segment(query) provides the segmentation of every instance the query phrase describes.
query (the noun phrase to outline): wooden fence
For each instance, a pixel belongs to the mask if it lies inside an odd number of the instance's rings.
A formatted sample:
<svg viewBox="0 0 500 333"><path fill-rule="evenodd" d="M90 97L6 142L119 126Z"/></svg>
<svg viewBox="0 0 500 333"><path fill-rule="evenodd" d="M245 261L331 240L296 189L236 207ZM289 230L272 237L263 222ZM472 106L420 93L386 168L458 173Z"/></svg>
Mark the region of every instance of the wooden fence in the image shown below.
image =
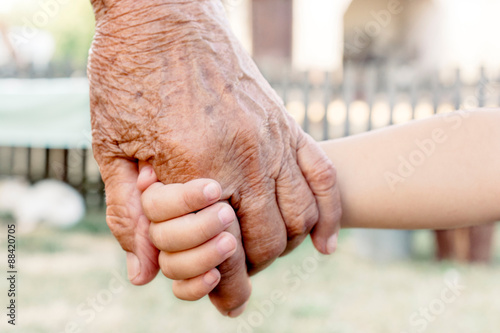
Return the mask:
<svg viewBox="0 0 500 333"><path fill-rule="evenodd" d="M497 107L500 103L500 77L483 69L479 70L476 79L463 80L458 70L450 74L423 73L406 66L395 67L371 64L366 66L346 66L342 74L323 72L298 72L286 69L277 75L271 75L267 77L273 87L284 101L291 115L317 140L331 139L358 133L439 113L478 107ZM91 151L86 149L60 149L21 147L0 147L0 176L19 176L27 178L32 182L46 178L60 179L72 185L83 194L89 207L104 207L104 187Z"/></svg>

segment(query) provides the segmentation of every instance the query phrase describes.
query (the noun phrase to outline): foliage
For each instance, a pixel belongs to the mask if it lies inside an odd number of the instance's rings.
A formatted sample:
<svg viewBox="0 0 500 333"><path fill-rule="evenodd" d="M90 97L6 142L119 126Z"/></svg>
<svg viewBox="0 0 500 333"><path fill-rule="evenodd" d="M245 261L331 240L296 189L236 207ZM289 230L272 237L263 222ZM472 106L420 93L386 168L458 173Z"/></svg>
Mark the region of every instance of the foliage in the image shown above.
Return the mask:
<svg viewBox="0 0 500 333"><path fill-rule="evenodd" d="M32 0L17 0L11 4L8 15L0 15L0 21L4 21L9 27L15 27L26 30L33 27L50 32L55 40L55 49L54 56L52 60L55 66L68 65L76 69L85 70L88 55L88 51L94 34L94 17L91 4L89 0L43 0L36 1ZM4 1L13 1L11 0L1 0Z"/></svg>
<svg viewBox="0 0 500 333"><path fill-rule="evenodd" d="M48 30L52 33L56 41L56 49L54 59L57 62L63 61L69 62L76 68L85 69L88 55L88 51L94 34L94 16L89 0L72 0L62 7L61 12L57 18L48 26Z"/></svg>

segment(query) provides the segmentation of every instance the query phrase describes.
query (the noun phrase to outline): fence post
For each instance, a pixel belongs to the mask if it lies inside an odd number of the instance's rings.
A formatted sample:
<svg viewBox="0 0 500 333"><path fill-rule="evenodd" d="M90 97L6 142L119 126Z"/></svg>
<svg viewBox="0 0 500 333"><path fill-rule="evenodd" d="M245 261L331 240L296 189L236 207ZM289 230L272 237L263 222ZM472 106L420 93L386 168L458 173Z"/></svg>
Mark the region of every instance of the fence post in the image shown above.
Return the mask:
<svg viewBox="0 0 500 333"><path fill-rule="evenodd" d="M484 67L481 67L480 70L480 77L478 91L478 105L480 108L485 106L485 86L486 86L488 82L486 77Z"/></svg>
<svg viewBox="0 0 500 333"><path fill-rule="evenodd" d="M80 187L80 191L85 200L86 199L87 191L87 172L86 168L87 160L87 150L86 148L82 148L81 155L81 170Z"/></svg>
<svg viewBox="0 0 500 333"><path fill-rule="evenodd" d="M364 77L365 79L364 90L369 111L367 129L368 131L372 130L373 124L373 109L375 94L377 77L377 73L376 68L372 62L367 67Z"/></svg>
<svg viewBox="0 0 500 333"><path fill-rule="evenodd" d="M432 95L433 109L433 113L436 114L438 110L439 105L440 87L438 73L437 71L434 71L432 75L431 82Z"/></svg>
<svg viewBox="0 0 500 333"><path fill-rule="evenodd" d="M15 147L11 147L10 150L10 155L9 172L10 174L14 174L14 168L15 152L16 148Z"/></svg>
<svg viewBox="0 0 500 333"><path fill-rule="evenodd" d="M66 149L63 149L63 167L62 180L67 183L68 181L68 149L64 148Z"/></svg>
<svg viewBox="0 0 500 333"><path fill-rule="evenodd" d="M328 71L325 71L324 76L324 108L325 108L324 112L324 116L322 121L323 123L323 140L328 140L329 138L329 130L328 113L328 109L331 97L330 94L330 76Z"/></svg>
<svg viewBox="0 0 500 333"><path fill-rule="evenodd" d="M31 183L33 179L32 178L31 166L32 164L32 149L31 147L27 147L26 156L27 171L27 175L26 175L29 182Z"/></svg>
<svg viewBox="0 0 500 333"><path fill-rule="evenodd" d="M308 133L309 133L309 120L308 115L309 95L309 91L310 87L309 82L309 73L307 70L304 74L303 89L303 95L304 111L303 130Z"/></svg>
<svg viewBox="0 0 500 333"><path fill-rule="evenodd" d="M50 162L50 150L49 148L45 148L45 162L44 177L45 179L49 178Z"/></svg>
<svg viewBox="0 0 500 333"><path fill-rule="evenodd" d="M395 107L396 91L396 87L394 75L394 71L392 66L389 66L386 70L388 74L387 75L387 86L389 102L389 114L390 112L389 124L392 125L394 124L394 111Z"/></svg>
<svg viewBox="0 0 500 333"><path fill-rule="evenodd" d="M459 110L461 107L461 76L460 69L457 68L455 75L456 75L454 89L455 87L454 100L454 105L456 110Z"/></svg>
<svg viewBox="0 0 500 333"><path fill-rule="evenodd" d="M412 112L411 117L412 120L414 120L416 115L416 109L418 101L418 92L417 94L418 88L418 82L416 73L414 73L413 78L411 81L410 86L410 100Z"/></svg>
<svg viewBox="0 0 500 333"><path fill-rule="evenodd" d="M347 63L344 70L344 79L342 85L342 93L345 105L345 111L346 111L344 127L344 136L348 136L350 133L350 120L349 118L351 102L352 102L352 76L353 66L349 63Z"/></svg>

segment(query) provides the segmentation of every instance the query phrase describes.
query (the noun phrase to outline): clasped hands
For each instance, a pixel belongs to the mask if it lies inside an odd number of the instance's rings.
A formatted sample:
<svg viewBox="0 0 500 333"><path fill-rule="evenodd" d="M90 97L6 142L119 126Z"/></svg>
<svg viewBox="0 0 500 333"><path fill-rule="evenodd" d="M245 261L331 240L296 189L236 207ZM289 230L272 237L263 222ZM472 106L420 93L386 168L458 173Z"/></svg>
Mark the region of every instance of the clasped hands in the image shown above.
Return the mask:
<svg viewBox="0 0 500 333"><path fill-rule="evenodd" d="M96 17L96 31L89 58L88 70L94 155L99 165L105 186L107 206L107 223L127 255L128 278L136 285L146 284L155 277L160 267L166 275L180 281L174 284L174 290L180 297L195 299L208 290L192 288L203 279L186 280L215 265L220 275L211 268L204 276L208 280L215 278L216 287L210 294L211 301L224 315L237 315L250 295L249 275L256 273L296 247L310 234L315 247L324 255L334 251L341 213L340 199L334 167L320 148L287 113L283 104L231 32L219 1L197 1L151 0L146 2L127 0L92 0ZM196 179L213 179L216 189L206 186L204 196L182 197L183 191L168 191L162 194L159 186L156 195L150 195L144 210L141 204L141 192L137 187L140 167L149 162L150 176L164 184L201 184ZM155 223L167 220L184 221L187 227L196 223L189 213L204 208L198 215L208 214L212 223L212 214L220 214L226 228L200 229L202 238L196 238L192 232L171 240L168 228L181 222ZM183 258L178 253L187 249L195 263L184 274L169 268L177 265L174 258ZM211 249L213 256L197 256L195 249L209 247L215 243L219 244L218 253ZM187 229L172 230L172 235L182 235ZM166 230L150 233L155 228Z"/></svg>
<svg viewBox="0 0 500 333"><path fill-rule="evenodd" d="M173 184L165 185L159 182L151 164L140 162L137 188L142 192L141 199L144 213L150 221L150 238L156 248L160 249L159 264L162 274L173 280L172 291L181 300L195 301L209 294L212 301L223 314L233 317L240 315L245 309L247 299L250 295L251 286L247 271L243 270L245 258L244 251L241 246L240 229L235 212L228 203L219 201L223 192L217 181L206 179L198 179L182 184ZM332 253L336 250L338 233L336 233L328 245L327 253ZM235 308L221 307L221 301L229 301L231 305L238 304ZM221 281L221 273L218 268L226 275ZM239 292L235 298L234 290ZM227 271L231 271L229 277Z"/></svg>

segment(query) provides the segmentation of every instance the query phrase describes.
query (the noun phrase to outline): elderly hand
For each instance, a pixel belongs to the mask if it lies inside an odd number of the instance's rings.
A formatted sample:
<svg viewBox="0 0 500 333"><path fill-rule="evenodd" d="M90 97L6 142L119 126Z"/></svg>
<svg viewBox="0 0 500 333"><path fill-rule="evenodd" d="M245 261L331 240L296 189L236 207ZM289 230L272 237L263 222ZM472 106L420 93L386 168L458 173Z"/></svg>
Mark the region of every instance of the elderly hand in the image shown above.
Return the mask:
<svg viewBox="0 0 500 333"><path fill-rule="evenodd" d="M129 277L134 284L145 284L155 277L158 269L158 251L148 239L149 220L145 217L140 204L140 192L135 186L138 175L137 161L147 161L151 163L160 181L164 183L183 183L196 178L216 179L222 186L221 200L228 200L235 210L240 223L248 271L254 273L269 265L274 259L296 247L310 233L315 246L322 254L334 251L341 212L334 167L316 144L287 114L283 104L231 33L220 2L215 0L196 1L162 0L139 1L127 0L93 0L96 17L96 33L90 55L88 71L89 75L94 154L99 164L106 187L107 203L107 223L128 256ZM225 291L211 300L225 314L246 302L250 287L240 285L245 264L244 260L238 260L220 270ZM235 257L245 258L240 247Z"/></svg>

